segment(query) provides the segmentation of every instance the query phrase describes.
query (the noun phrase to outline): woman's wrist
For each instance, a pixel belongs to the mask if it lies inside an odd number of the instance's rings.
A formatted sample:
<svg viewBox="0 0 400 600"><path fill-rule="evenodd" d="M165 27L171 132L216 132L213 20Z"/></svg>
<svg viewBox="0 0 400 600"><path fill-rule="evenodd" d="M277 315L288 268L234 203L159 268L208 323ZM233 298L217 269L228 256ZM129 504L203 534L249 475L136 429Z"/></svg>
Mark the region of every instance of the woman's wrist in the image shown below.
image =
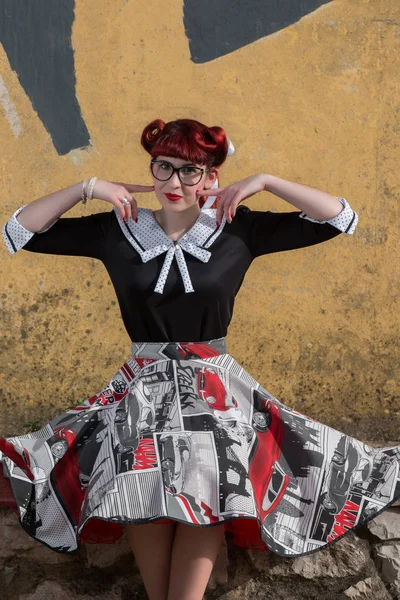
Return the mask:
<svg viewBox="0 0 400 600"><path fill-rule="evenodd" d="M264 186L264 191L271 192L270 187L272 183L274 176L269 174L265 174L263 173L259 175L261 175Z"/></svg>

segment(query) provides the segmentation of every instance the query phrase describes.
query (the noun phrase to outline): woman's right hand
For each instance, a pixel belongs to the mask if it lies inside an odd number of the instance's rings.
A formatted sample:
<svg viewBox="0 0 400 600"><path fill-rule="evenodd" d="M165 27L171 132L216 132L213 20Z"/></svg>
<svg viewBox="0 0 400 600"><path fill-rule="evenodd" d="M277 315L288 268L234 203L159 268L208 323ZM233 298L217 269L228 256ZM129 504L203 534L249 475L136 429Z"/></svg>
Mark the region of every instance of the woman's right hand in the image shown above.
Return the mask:
<svg viewBox="0 0 400 600"><path fill-rule="evenodd" d="M122 218L126 221L131 217L137 222L138 207L136 199L132 195L132 193L145 192L150 192L154 191L154 186L146 186L116 182L111 182L104 180L96 180L93 191L93 198L101 199L114 205L118 210ZM125 205L122 201L123 197L127 199L129 204Z"/></svg>

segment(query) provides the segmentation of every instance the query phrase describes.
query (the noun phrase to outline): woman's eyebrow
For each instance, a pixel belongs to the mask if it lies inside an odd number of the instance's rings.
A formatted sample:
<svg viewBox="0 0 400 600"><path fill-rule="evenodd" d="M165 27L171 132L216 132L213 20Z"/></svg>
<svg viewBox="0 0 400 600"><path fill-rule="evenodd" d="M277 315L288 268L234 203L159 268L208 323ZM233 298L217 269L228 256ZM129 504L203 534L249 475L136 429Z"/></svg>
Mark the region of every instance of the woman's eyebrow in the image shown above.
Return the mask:
<svg viewBox="0 0 400 600"><path fill-rule="evenodd" d="M198 166L192 163L186 163L182 165L179 166L181 167L175 167L178 168L185 167L189 166L196 167ZM165 159L159 159L160 162L166 162L171 165L174 166L171 162Z"/></svg>

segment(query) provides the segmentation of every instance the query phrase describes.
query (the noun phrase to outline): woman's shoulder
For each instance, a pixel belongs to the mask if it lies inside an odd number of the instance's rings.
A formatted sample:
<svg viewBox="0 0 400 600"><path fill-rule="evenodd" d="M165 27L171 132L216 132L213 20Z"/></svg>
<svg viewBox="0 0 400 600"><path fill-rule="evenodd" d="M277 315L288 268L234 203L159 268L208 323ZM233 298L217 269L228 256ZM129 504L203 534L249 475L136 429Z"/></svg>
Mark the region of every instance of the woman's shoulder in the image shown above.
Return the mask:
<svg viewBox="0 0 400 600"><path fill-rule="evenodd" d="M247 214L245 213L251 212L251 210L248 206L241 204L240 204L237 209L236 213L240 215Z"/></svg>
<svg viewBox="0 0 400 600"><path fill-rule="evenodd" d="M237 217L240 220L244 223L250 220L255 217L255 215L260 213L260 211L255 211L246 205L240 204L237 208L235 218Z"/></svg>
<svg viewBox="0 0 400 600"><path fill-rule="evenodd" d="M254 212L248 206L241 204L237 207L235 215L230 223L226 221L224 228L225 232L231 237L240 238L248 247L252 234L253 226L255 218Z"/></svg>
<svg viewBox="0 0 400 600"><path fill-rule="evenodd" d="M237 207L235 215L230 225L236 225L236 227L243 230L249 227L253 220L255 215L253 211L246 205L241 204Z"/></svg>

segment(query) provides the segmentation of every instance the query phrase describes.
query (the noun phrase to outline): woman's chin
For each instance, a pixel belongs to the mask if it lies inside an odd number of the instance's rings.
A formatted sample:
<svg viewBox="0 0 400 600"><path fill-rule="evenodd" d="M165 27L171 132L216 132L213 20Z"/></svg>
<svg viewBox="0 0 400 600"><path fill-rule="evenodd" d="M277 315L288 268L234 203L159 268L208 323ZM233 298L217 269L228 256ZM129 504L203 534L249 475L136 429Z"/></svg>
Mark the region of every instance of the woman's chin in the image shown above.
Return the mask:
<svg viewBox="0 0 400 600"><path fill-rule="evenodd" d="M182 200L176 201L169 201L160 203L163 210L170 212L184 212L187 210L194 210L198 205L198 200L192 204L188 204Z"/></svg>

